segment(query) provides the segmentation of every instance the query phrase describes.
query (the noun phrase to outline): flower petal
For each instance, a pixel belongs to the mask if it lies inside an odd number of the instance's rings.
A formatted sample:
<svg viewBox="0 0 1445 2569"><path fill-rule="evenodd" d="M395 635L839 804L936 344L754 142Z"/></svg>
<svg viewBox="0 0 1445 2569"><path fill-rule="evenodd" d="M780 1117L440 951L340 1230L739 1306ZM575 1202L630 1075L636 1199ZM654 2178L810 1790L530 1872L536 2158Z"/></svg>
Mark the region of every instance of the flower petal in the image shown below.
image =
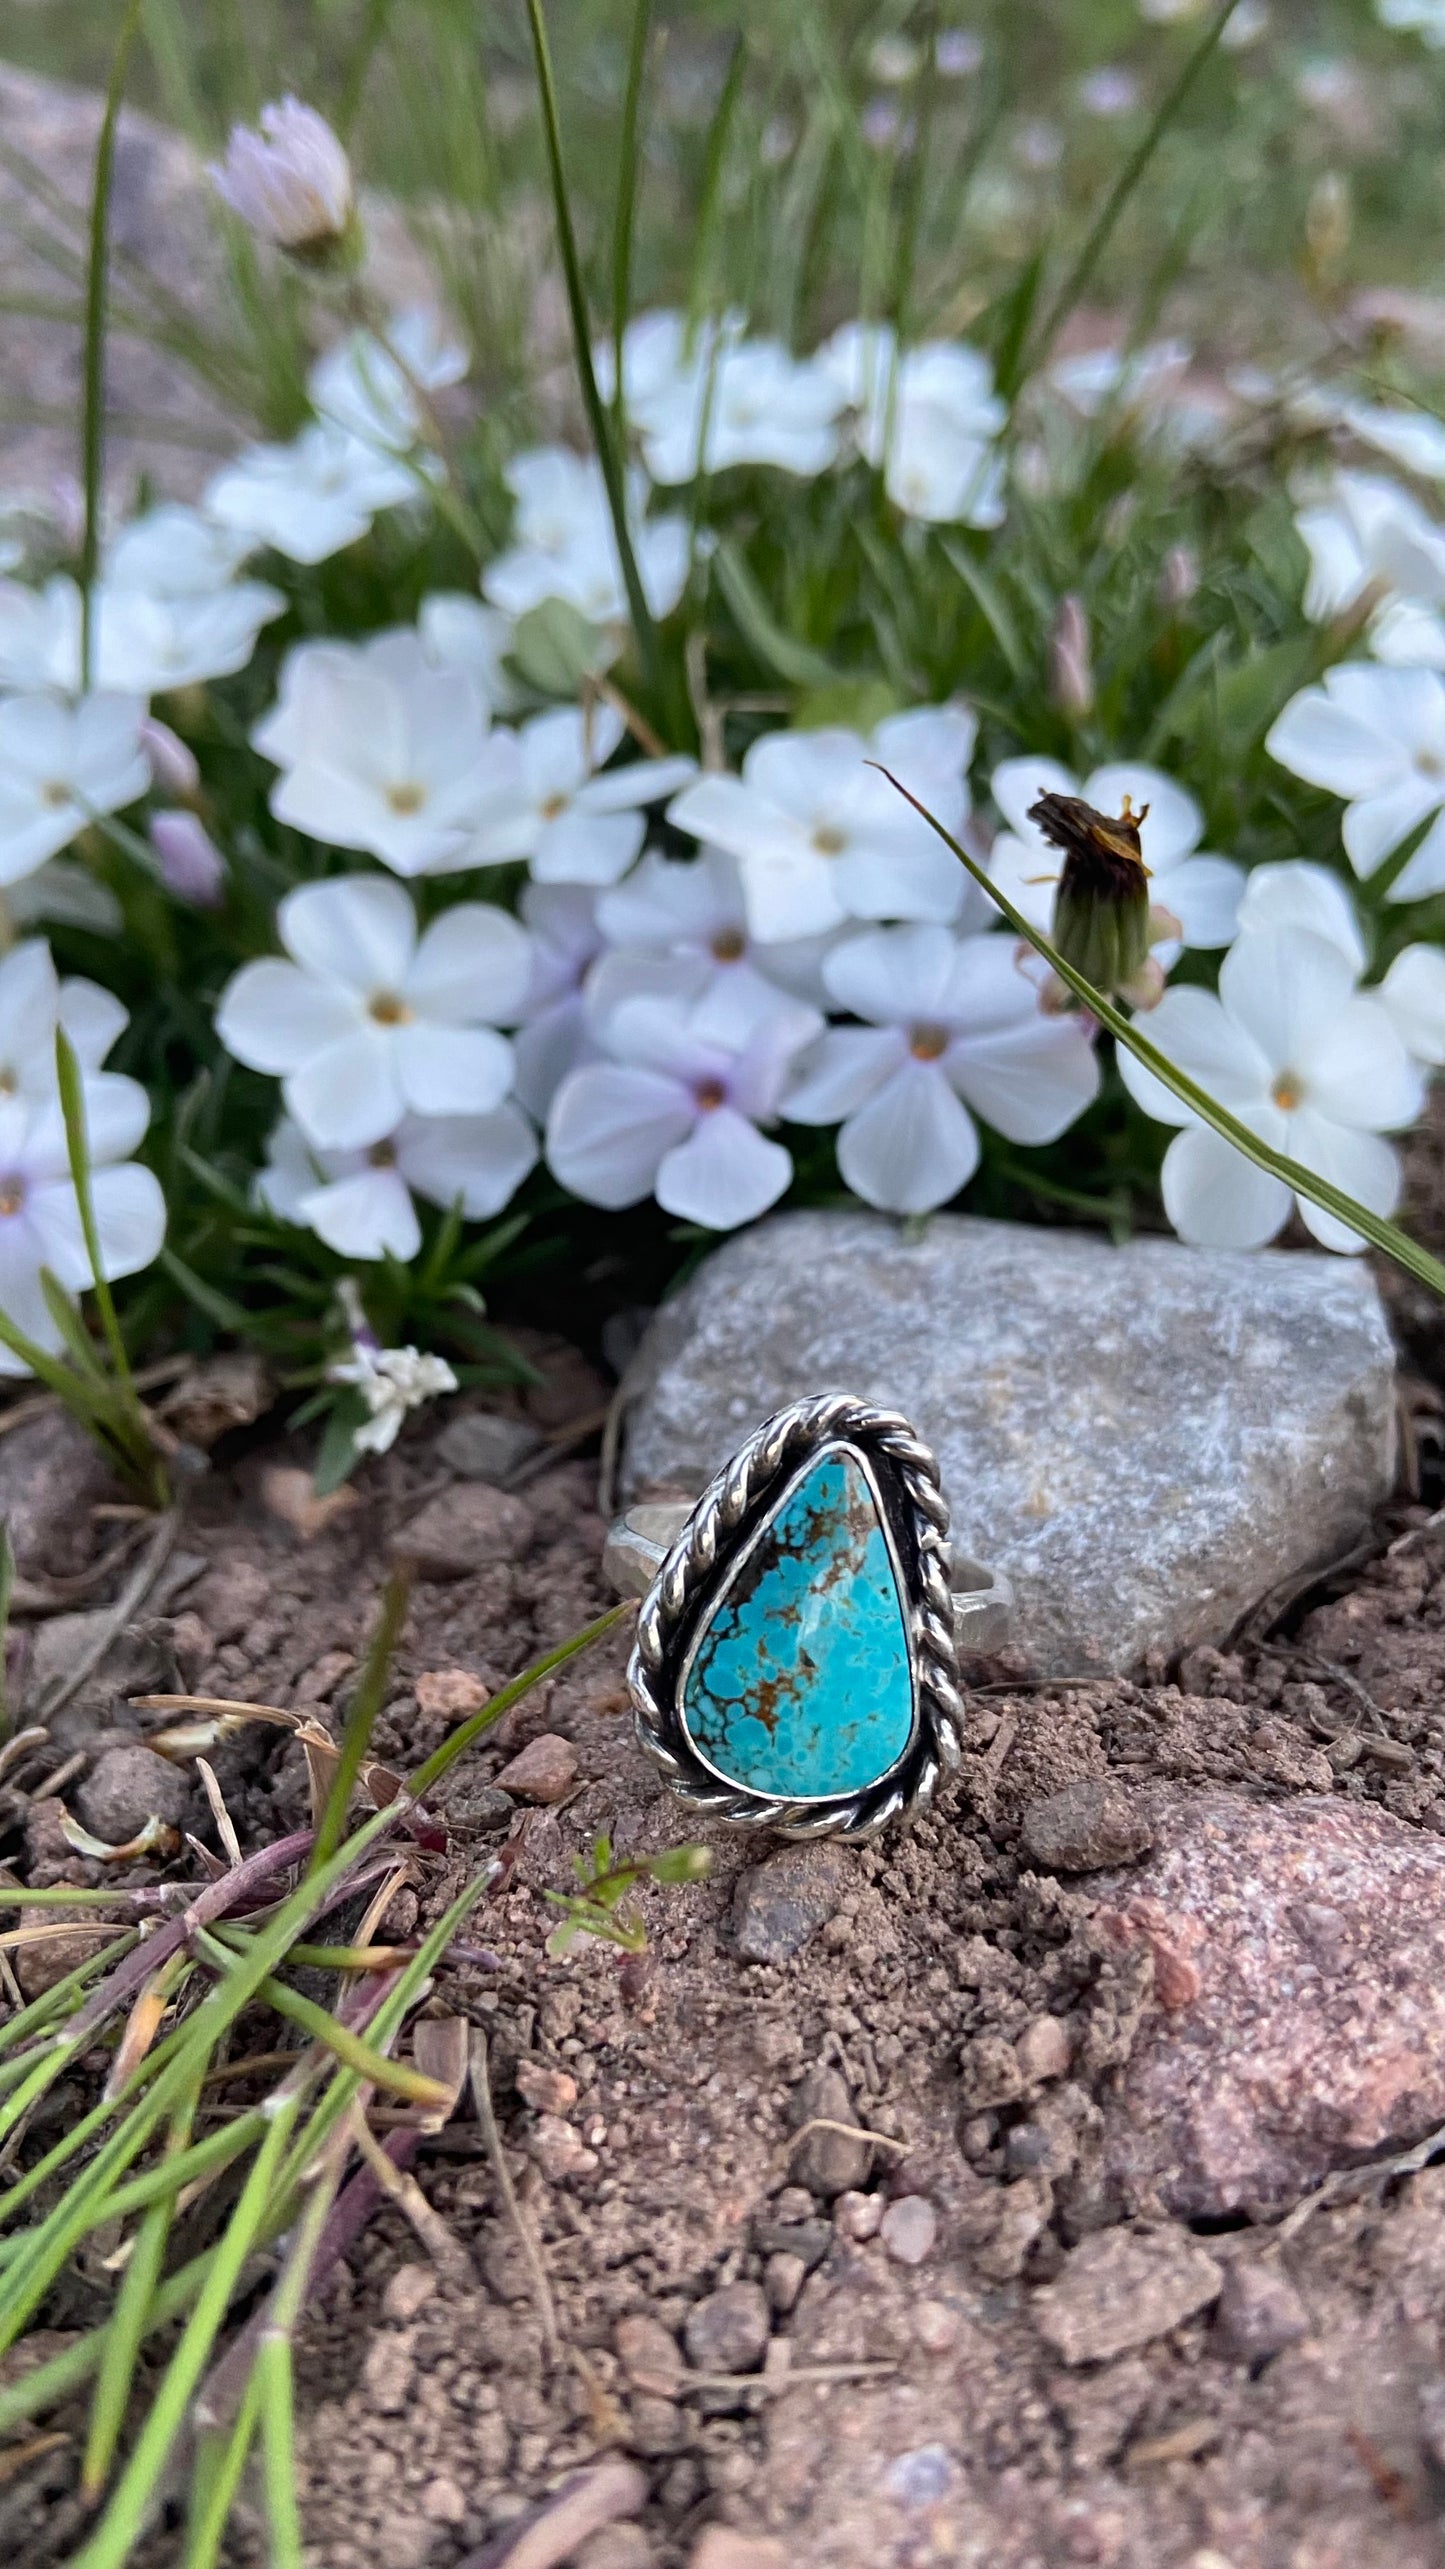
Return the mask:
<svg viewBox="0 0 1445 2569"><path fill-rule="evenodd" d="M352 995L338 986L316 980L294 963L265 959L243 966L223 991L216 1018L216 1032L227 1051L250 1068L278 1077L294 1071L321 1051L329 1049L358 1029L358 1006Z"/></svg>
<svg viewBox="0 0 1445 2569"><path fill-rule="evenodd" d="M1436 946L1417 944L1404 949L1395 959L1380 986L1379 996L1408 1051L1418 1060L1437 1066L1445 1063L1445 954Z"/></svg>
<svg viewBox="0 0 1445 2569"><path fill-rule="evenodd" d="M1244 869L1232 860L1209 853L1188 856L1165 872L1155 895L1179 919L1185 945L1198 950L1227 946L1237 933L1240 903L1247 879Z"/></svg>
<svg viewBox="0 0 1445 2569"><path fill-rule="evenodd" d="M506 1038L489 1027L463 1027L417 1023L398 1028L392 1040L395 1072L406 1107L416 1115L483 1115L499 1105L512 1084L513 1050Z"/></svg>
<svg viewBox="0 0 1445 2569"><path fill-rule="evenodd" d="M411 898L401 886L376 876L353 876L304 886L288 895L279 907L277 924L281 939L297 963L314 976L364 995L377 991L398 991L405 985L416 944L416 920Z"/></svg>
<svg viewBox="0 0 1445 2569"><path fill-rule="evenodd" d="M532 879L540 883L616 884L625 875L641 850L647 829L642 813L625 809L613 812L597 812L579 802L540 828L531 858Z"/></svg>
<svg viewBox="0 0 1445 2569"><path fill-rule="evenodd" d="M1080 791L1078 780L1059 761L1043 756L1024 756L1002 761L992 772L989 791L1010 829L1038 850L1047 848L1041 834L1028 817L1029 808L1047 791L1076 796Z"/></svg>
<svg viewBox="0 0 1445 2569"><path fill-rule="evenodd" d="M1140 1030L1156 1047L1219 1102L1238 1114L1253 1108L1267 1098L1274 1067L1270 1057L1213 993L1187 986L1171 988ZM1174 1125L1193 1125L1199 1119L1142 1063L1121 1044L1117 1064L1127 1089L1144 1111L1158 1121Z"/></svg>
<svg viewBox="0 0 1445 2569"><path fill-rule="evenodd" d="M689 1138L663 1153L653 1191L660 1206L676 1216L718 1230L730 1230L763 1214L786 1189L792 1177L792 1161L788 1151L727 1105L700 1116Z"/></svg>
<svg viewBox="0 0 1445 2569"><path fill-rule="evenodd" d="M1110 817L1120 813L1127 796L1136 815L1147 805L1148 817L1141 828L1141 843L1146 864L1161 872L1172 868L1197 847L1203 830L1203 815L1193 797L1164 772L1143 763L1125 761L1106 764L1094 770L1082 786L1083 798Z"/></svg>
<svg viewBox="0 0 1445 2569"><path fill-rule="evenodd" d="M325 1243L342 1257L375 1260L387 1254L405 1262L415 1257L421 1245L420 1228L407 1186L395 1167L376 1167L316 1189L303 1200L302 1216Z"/></svg>
<svg viewBox="0 0 1445 2569"><path fill-rule="evenodd" d="M939 1064L909 1060L901 1064L873 1099L848 1120L838 1137L838 1164L845 1181L863 1201L899 1215L924 1213L950 1200L967 1182L978 1164L979 1146L973 1120L952 1089Z"/></svg>
<svg viewBox="0 0 1445 2569"><path fill-rule="evenodd" d="M491 1113L459 1116L439 1115L406 1122L397 1137L398 1164L411 1186L426 1199L448 1209L456 1203L468 1219L487 1219L502 1209L537 1162L539 1149L536 1132L526 1116L510 1101Z"/></svg>
<svg viewBox="0 0 1445 2569"><path fill-rule="evenodd" d="M1369 1210L1386 1217L1394 1213L1401 1189L1401 1170L1397 1152L1374 1132L1346 1129L1325 1115L1305 1110L1291 1117L1287 1148L1300 1164L1332 1182ZM1367 1244L1353 1228L1301 1196L1297 1200L1305 1225L1325 1247L1347 1254L1359 1253Z"/></svg>
<svg viewBox="0 0 1445 2569"><path fill-rule="evenodd" d="M893 1027L849 1026L830 1028L801 1059L797 1084L785 1095L781 1110L786 1120L811 1125L832 1125L855 1113L907 1058L906 1038Z"/></svg>
<svg viewBox="0 0 1445 2569"><path fill-rule="evenodd" d="M1376 994L1351 997L1296 1048L1293 1060L1305 1087L1308 1106L1344 1127L1378 1131L1402 1127L1416 1120L1424 1104L1424 1082L1387 1010Z"/></svg>
<svg viewBox="0 0 1445 2569"><path fill-rule="evenodd" d="M404 1107L392 1039L376 1027L355 1030L348 1038L312 1055L284 1081L286 1106L309 1139L321 1148L365 1147L390 1135Z"/></svg>
<svg viewBox="0 0 1445 2569"><path fill-rule="evenodd" d="M647 1068L605 1062L580 1066L563 1082L553 1102L546 1135L546 1162L560 1183L587 1202L618 1210L650 1195L662 1157L686 1136L696 1116L692 1100L679 1081Z"/></svg>
<svg viewBox="0 0 1445 2569"><path fill-rule="evenodd" d="M1292 1195L1285 1183L1259 1168L1209 1127L1197 1125L1177 1134L1166 1152L1160 1177L1165 1209L1180 1238L1196 1246L1234 1249L1256 1249L1275 1237L1289 1215Z"/></svg>
<svg viewBox="0 0 1445 2569"><path fill-rule="evenodd" d="M424 932L405 980L405 997L420 1016L446 1025L511 1023L526 1003L533 965L533 947L527 933L511 915L490 904L463 902L442 913Z"/></svg>

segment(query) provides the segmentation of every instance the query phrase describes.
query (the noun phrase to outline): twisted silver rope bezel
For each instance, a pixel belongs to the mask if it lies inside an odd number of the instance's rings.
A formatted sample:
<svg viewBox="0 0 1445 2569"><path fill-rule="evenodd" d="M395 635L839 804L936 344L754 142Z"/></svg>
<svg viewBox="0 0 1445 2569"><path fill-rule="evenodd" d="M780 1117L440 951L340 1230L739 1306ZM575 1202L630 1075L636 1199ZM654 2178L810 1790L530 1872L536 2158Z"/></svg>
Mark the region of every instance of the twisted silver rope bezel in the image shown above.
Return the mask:
<svg viewBox="0 0 1445 2569"><path fill-rule="evenodd" d="M949 1575L948 1511L936 1459L902 1415L836 1392L795 1401L766 1420L706 1487L641 1605L627 1674L639 1744L673 1790L700 1813L735 1829L768 1830L789 1838L871 1838L892 1821L928 1807L943 1775L959 1766L961 1709ZM902 1508L888 1507L906 1592L917 1694L915 1727L905 1754L883 1778L853 1794L821 1802L775 1799L726 1786L703 1764L686 1736L677 1699L680 1630L703 1588L728 1558L727 1538L756 1510L763 1516L773 1495L807 1452L844 1440L887 1465L902 1494Z"/></svg>

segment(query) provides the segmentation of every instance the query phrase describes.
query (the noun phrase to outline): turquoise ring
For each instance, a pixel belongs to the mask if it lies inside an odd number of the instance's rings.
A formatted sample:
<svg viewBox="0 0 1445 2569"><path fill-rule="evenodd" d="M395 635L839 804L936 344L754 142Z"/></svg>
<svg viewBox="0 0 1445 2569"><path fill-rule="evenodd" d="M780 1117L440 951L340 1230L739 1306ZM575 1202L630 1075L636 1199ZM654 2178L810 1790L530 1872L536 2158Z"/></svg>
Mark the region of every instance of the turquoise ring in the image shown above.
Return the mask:
<svg viewBox="0 0 1445 2569"><path fill-rule="evenodd" d="M998 1647L1008 1602L1001 1583L975 1563L951 1565L947 1507L935 1458L903 1416L837 1392L793 1402L760 1425L690 1508L637 1507L611 1531L604 1563L616 1587L645 1590L627 1677L641 1746L670 1786L700 1812L735 1827L773 1830L786 1837L865 1839L929 1804L942 1777L960 1763L958 1653Z"/></svg>

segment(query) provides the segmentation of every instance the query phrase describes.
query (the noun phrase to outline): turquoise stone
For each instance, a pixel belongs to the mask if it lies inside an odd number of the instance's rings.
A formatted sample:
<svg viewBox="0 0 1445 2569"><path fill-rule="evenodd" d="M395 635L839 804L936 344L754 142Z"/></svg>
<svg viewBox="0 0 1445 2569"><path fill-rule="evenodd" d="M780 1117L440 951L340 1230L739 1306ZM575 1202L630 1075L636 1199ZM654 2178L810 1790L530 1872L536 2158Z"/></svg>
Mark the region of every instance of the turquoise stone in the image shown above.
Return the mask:
<svg viewBox="0 0 1445 2569"><path fill-rule="evenodd" d="M851 1452L825 1449L783 1501L704 1623L683 1688L681 1718L698 1752L720 1776L742 1788L781 1798L824 1798L852 1793L884 1775L906 1750L913 1726L913 1685L907 1621L887 1541L869 1481Z"/></svg>

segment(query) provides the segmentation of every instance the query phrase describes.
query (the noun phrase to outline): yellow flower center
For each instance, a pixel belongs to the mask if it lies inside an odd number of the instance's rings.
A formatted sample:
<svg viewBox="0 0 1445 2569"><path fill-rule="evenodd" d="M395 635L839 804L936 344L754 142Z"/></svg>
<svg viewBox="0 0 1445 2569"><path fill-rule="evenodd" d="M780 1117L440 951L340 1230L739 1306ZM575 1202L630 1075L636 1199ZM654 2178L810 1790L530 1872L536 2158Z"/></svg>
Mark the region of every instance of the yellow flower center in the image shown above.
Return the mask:
<svg viewBox="0 0 1445 2569"><path fill-rule="evenodd" d="M72 793L69 784L60 779L50 779L40 787L40 799L51 809L65 808L72 800Z"/></svg>
<svg viewBox="0 0 1445 2569"><path fill-rule="evenodd" d="M18 1214L23 1208L25 1197L24 1183L18 1176L0 1180L0 1218L7 1218Z"/></svg>
<svg viewBox="0 0 1445 2569"><path fill-rule="evenodd" d="M402 781L387 788L385 798L390 809L398 817L413 817L422 809L426 800L426 789L415 781Z"/></svg>
<svg viewBox="0 0 1445 2569"><path fill-rule="evenodd" d="M568 807L570 798L564 793L557 791L545 798L540 807L541 818L549 822L559 818Z"/></svg>
<svg viewBox="0 0 1445 2569"><path fill-rule="evenodd" d="M741 959L745 951L745 939L742 931L736 928L719 930L711 942L711 952L715 960L721 963L731 963Z"/></svg>
<svg viewBox="0 0 1445 2569"><path fill-rule="evenodd" d="M714 1111L726 1102L726 1088L719 1080L712 1079L700 1082L694 1090L695 1101L700 1110L707 1112Z"/></svg>
<svg viewBox="0 0 1445 2569"><path fill-rule="evenodd" d="M813 832L812 845L817 853L826 856L836 856L843 852L847 844L846 834L834 825L822 825Z"/></svg>
<svg viewBox="0 0 1445 2569"><path fill-rule="evenodd" d="M1274 1081L1271 1091L1272 1102L1283 1112L1295 1112L1303 1102L1304 1091L1303 1084L1293 1072L1283 1072Z"/></svg>
<svg viewBox="0 0 1445 2569"><path fill-rule="evenodd" d="M367 1163L374 1168L383 1169L395 1167L395 1151L392 1143L387 1140L374 1144L367 1152Z"/></svg>
<svg viewBox="0 0 1445 2569"><path fill-rule="evenodd" d="M385 1027L395 1027L411 1022L413 1013L406 1001L398 993L383 991L373 995L368 1003L368 1012L374 1022Z"/></svg>
<svg viewBox="0 0 1445 2569"><path fill-rule="evenodd" d="M910 1048L913 1058L923 1062L932 1062L940 1059L947 1049L950 1040L948 1030L940 1026L925 1024L914 1028L910 1041Z"/></svg>

